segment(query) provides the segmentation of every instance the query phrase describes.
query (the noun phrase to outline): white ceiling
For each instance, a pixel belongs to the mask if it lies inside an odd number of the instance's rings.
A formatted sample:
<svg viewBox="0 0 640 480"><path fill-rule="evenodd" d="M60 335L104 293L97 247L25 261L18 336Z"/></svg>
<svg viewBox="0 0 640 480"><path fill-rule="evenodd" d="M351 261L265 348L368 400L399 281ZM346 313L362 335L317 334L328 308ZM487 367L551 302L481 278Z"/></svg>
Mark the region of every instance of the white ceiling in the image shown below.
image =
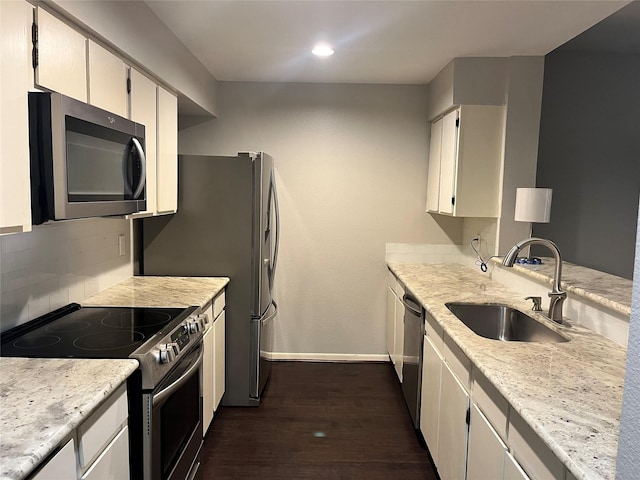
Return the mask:
<svg viewBox="0 0 640 480"><path fill-rule="evenodd" d="M493 1L430 1L237 1L147 0L147 4L213 75L218 80L235 81L426 84L454 57L545 55L625 5L628 1L535 0ZM331 58L316 58L310 52L311 47L320 40L332 44L336 52Z"/></svg>

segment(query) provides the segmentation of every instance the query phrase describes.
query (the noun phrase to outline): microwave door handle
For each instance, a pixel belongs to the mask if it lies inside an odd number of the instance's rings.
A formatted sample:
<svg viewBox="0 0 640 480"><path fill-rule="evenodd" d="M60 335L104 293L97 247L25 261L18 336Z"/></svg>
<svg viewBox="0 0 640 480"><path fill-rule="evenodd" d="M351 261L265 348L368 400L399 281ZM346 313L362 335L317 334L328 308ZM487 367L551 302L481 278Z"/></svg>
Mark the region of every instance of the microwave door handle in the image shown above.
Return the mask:
<svg viewBox="0 0 640 480"><path fill-rule="evenodd" d="M138 199L142 193L145 186L146 180L146 157L143 149L140 143L136 137L132 137L132 142L135 148L137 149L140 160L140 168L141 172L140 179L136 188L133 195L133 199Z"/></svg>

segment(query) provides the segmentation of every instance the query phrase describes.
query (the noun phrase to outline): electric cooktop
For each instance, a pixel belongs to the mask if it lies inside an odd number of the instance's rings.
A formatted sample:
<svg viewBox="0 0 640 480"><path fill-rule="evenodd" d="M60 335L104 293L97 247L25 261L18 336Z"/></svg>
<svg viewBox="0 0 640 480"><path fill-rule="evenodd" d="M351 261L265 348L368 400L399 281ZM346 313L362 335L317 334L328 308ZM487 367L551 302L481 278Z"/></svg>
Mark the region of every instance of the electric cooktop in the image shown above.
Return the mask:
<svg viewBox="0 0 640 480"><path fill-rule="evenodd" d="M183 317L187 309L181 308L100 307L82 307L77 304L70 304L40 318L2 333L2 344L0 348L0 356L46 358L127 358L137 349L155 335L173 326L174 320Z"/></svg>

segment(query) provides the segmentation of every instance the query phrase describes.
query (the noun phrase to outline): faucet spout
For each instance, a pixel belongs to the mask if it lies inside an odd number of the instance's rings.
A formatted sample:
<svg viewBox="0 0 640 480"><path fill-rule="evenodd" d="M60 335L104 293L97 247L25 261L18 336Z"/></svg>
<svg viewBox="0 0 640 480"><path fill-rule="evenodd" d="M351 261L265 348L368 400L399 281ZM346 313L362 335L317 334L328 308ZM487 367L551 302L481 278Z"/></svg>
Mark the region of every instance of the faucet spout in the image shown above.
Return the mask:
<svg viewBox="0 0 640 480"><path fill-rule="evenodd" d="M533 237L522 240L513 246L505 256L502 263L505 267L513 267L519 252L524 248L531 245L542 245L547 247L553 254L555 261L555 268L552 289L549 293L550 301L548 317L552 320L562 324L563 320L562 307L567 294L561 289L562 257L558 247L555 243L546 239Z"/></svg>

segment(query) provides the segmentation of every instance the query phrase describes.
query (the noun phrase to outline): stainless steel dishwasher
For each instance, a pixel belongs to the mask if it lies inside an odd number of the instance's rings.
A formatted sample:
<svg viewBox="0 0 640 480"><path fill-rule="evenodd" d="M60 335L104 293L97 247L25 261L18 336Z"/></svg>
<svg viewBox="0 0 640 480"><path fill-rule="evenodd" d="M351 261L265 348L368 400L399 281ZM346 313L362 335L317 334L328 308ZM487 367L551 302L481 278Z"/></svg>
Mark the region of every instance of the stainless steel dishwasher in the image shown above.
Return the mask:
<svg viewBox="0 0 640 480"><path fill-rule="evenodd" d="M423 308L414 297L407 293L402 298L402 303L405 305L402 380L402 390L415 429L419 429L419 421L421 390L422 364L422 352L424 329L425 312Z"/></svg>

